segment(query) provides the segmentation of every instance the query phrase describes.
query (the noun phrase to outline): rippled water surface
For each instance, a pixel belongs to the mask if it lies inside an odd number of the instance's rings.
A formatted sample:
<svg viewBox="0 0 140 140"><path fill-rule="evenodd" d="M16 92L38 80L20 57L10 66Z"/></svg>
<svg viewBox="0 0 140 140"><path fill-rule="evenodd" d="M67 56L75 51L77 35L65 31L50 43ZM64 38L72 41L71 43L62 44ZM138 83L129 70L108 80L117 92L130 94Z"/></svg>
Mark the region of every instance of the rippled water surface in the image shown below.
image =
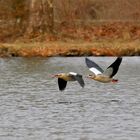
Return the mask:
<svg viewBox="0 0 140 140"><path fill-rule="evenodd" d="M84 62L84 57L56 57L52 58L1 58L0 61L0 140L140 140L140 57L124 57L118 73L115 77L119 79L118 84L103 84L86 78L86 75L90 73ZM50 75L62 72L69 72L69 70L83 74L86 86L82 89L77 82L69 82L65 91L61 92L58 90L57 79L53 79ZM93 60L105 68L116 59L112 57L89 57Z"/></svg>

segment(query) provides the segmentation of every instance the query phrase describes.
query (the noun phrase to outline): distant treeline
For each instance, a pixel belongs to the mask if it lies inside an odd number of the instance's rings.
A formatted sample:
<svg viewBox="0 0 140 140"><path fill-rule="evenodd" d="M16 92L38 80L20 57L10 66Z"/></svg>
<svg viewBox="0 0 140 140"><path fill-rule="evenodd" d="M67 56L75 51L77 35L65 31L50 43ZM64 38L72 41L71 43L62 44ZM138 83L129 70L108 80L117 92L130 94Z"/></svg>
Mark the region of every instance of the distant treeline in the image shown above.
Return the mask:
<svg viewBox="0 0 140 140"><path fill-rule="evenodd" d="M54 29L56 32L60 25L65 26L70 25L68 26L72 26L76 24L80 24L80 26L87 24L89 23L87 22L109 21L117 21L115 20L124 21L122 22L127 21L139 22L140 18L140 0L0 0L0 28L1 32L0 34L0 38L13 36L14 33L16 38L18 36L28 35L33 36L42 33L54 33Z"/></svg>

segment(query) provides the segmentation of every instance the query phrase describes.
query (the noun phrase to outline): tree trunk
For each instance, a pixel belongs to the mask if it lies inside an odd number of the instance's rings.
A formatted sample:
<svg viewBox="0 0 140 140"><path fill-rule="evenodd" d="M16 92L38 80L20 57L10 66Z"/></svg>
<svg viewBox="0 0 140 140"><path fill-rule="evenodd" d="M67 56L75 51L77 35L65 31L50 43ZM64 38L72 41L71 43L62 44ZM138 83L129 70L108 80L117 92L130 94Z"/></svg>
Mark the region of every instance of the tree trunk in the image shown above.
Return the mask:
<svg viewBox="0 0 140 140"><path fill-rule="evenodd" d="M26 33L29 35L35 36L41 34L45 33L46 32L53 33L53 25L54 21L53 12L53 0L30 0L30 7L29 18L28 25Z"/></svg>

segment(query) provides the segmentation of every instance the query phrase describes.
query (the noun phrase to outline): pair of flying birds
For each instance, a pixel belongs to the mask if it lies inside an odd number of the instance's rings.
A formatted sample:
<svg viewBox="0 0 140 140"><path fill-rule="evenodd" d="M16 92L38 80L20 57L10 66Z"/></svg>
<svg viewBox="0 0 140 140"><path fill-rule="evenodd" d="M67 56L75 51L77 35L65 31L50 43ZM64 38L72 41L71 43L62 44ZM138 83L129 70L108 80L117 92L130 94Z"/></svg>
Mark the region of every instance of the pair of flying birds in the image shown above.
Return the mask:
<svg viewBox="0 0 140 140"><path fill-rule="evenodd" d="M93 74L92 75L88 75L88 78L101 82L106 83L113 82L117 82L118 80L113 78L113 77L117 72L122 61L122 57L118 57L108 68L104 71L99 65L87 58L85 58L85 60L86 64L89 69ZM81 74L79 74L74 72L71 72L67 73L60 73L53 76L58 78L58 82L59 90L63 91L66 87L68 81L78 81L78 82L82 88L85 84Z"/></svg>

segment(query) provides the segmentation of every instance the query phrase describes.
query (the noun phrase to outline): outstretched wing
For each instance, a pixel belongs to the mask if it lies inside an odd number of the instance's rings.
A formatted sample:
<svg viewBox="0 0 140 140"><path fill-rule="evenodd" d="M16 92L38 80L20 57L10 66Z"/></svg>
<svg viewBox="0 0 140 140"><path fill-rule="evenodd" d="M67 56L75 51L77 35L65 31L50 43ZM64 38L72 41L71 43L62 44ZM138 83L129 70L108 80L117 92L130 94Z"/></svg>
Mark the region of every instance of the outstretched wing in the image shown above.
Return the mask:
<svg viewBox="0 0 140 140"><path fill-rule="evenodd" d="M120 65L122 61L122 57L118 57L106 70L104 73L104 74L110 76L108 77L113 77L118 71Z"/></svg>
<svg viewBox="0 0 140 140"><path fill-rule="evenodd" d="M58 78L58 82L59 90L63 91L66 87L67 83L68 82L60 78Z"/></svg>
<svg viewBox="0 0 140 140"><path fill-rule="evenodd" d="M78 74L75 76L76 81L77 80L81 87L84 87L85 85L84 81L82 77L82 75Z"/></svg>
<svg viewBox="0 0 140 140"><path fill-rule="evenodd" d="M84 87L85 84L81 74L78 74L74 72L69 72L70 75L73 80L76 81L74 80L78 81L78 82L82 88L83 87Z"/></svg>
<svg viewBox="0 0 140 140"><path fill-rule="evenodd" d="M85 60L86 64L90 71L91 71L96 75L100 74L104 72L104 70L94 62L87 58L85 58Z"/></svg>

